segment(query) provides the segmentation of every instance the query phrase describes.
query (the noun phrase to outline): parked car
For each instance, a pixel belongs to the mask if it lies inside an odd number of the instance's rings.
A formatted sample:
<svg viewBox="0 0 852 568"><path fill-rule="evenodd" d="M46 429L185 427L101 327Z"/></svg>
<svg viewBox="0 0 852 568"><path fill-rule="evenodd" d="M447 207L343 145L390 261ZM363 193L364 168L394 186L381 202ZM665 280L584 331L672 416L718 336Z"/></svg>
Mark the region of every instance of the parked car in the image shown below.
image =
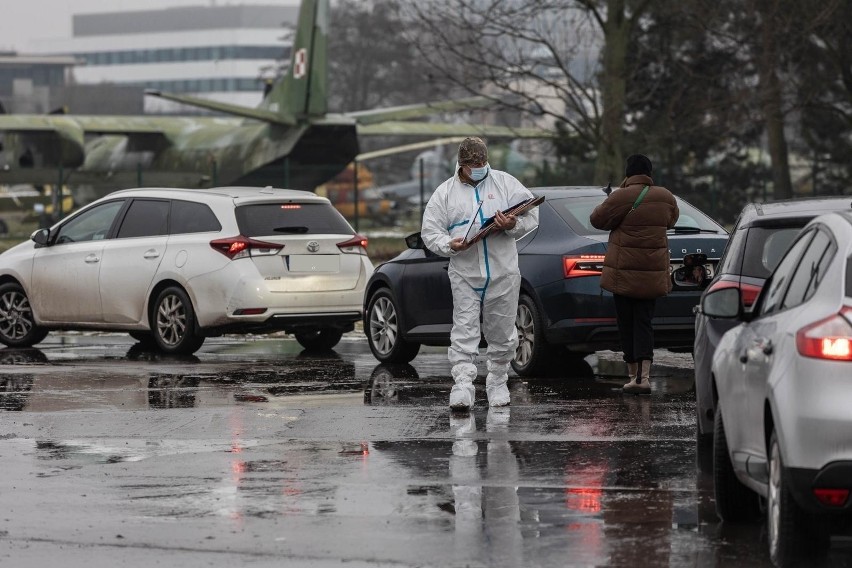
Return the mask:
<svg viewBox="0 0 852 568"><path fill-rule="evenodd" d="M751 308L765 281L800 230L812 219L820 214L849 208L852 201L849 197L829 198L784 200L770 203L753 203L745 206L738 217L715 276L703 295L721 288L733 287L741 290L744 309ZM723 334L737 324L734 320L709 317L698 308L695 316L694 355L697 436L701 443L708 443L712 438L715 399L711 388L710 369L714 352Z"/></svg>
<svg viewBox="0 0 852 568"><path fill-rule="evenodd" d="M137 340L154 342L160 350L170 353L192 353L202 345L205 337L224 333L287 331L308 349L331 349L362 315L362 297L373 267L366 254L367 240L356 233L326 199L307 192L267 188L228 187L209 189L135 189L115 192L91 204L0 255L0 342L10 347L29 347L43 340L51 329L89 329L125 331Z"/></svg>
<svg viewBox="0 0 852 568"><path fill-rule="evenodd" d="M832 526L828 521L852 518L849 493L852 488L852 415L849 411L852 388L852 210L818 216L803 229L766 282L751 311L743 310L741 289L734 287L717 288L702 298L702 311L711 317L730 318L743 322L723 336L713 357L711 380L718 396L713 439L715 495L718 515L725 521L743 520L760 514L759 496L765 498L770 556L777 565L788 565L804 549L825 549Z"/></svg>
<svg viewBox="0 0 852 568"><path fill-rule="evenodd" d="M533 194L547 198L540 208L539 228L520 239L518 245L522 283L516 322L520 341L512 366L519 375L533 375L546 372L553 362L564 365L566 356L581 357L601 349L620 350L613 296L600 288L600 276L609 233L590 226L589 216L593 209L605 199L606 193L597 187L534 188ZM372 352L382 362L409 362L416 356L421 345L448 345L452 323L452 300L448 272L448 259L426 250L418 233L406 238L409 249L378 267L367 285L364 326ZM680 214L676 227L669 231L673 292L657 302L654 322L656 346L689 351L693 344L694 320L693 307L698 303L701 291L713 276L728 237L726 230L688 202L678 199ZM701 273L697 280L693 276L696 269Z"/></svg>

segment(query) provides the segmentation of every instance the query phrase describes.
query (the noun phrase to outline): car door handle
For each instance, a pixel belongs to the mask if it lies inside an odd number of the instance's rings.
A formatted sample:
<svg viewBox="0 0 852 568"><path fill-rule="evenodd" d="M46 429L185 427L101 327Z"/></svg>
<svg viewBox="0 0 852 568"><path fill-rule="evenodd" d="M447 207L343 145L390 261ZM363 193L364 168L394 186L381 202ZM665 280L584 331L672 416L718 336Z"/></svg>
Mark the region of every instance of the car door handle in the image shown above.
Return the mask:
<svg viewBox="0 0 852 568"><path fill-rule="evenodd" d="M95 254L91 254L87 256L86 256L84 260L84 262L89 263L95 263L99 262L100 258L96 255Z"/></svg>
<svg viewBox="0 0 852 568"><path fill-rule="evenodd" d="M158 251L154 249L150 249L143 254L143 258L150 259L159 257L160 255Z"/></svg>

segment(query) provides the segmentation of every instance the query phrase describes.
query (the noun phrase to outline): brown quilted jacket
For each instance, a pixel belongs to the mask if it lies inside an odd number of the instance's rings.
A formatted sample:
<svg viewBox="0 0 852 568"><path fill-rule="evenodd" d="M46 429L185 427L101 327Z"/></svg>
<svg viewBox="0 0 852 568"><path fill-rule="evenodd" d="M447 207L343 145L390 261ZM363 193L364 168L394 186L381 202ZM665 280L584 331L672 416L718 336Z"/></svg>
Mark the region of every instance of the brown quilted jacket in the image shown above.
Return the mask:
<svg viewBox="0 0 852 568"><path fill-rule="evenodd" d="M653 185L653 180L649 176L637 175L628 178L616 189L590 215L591 224L598 229L611 231L601 279L601 287L615 294L642 299L649 299L664 296L671 290L670 262L666 230L674 226L679 216L679 210L674 197L666 188ZM646 184L651 187L637 208L631 211L634 203Z"/></svg>

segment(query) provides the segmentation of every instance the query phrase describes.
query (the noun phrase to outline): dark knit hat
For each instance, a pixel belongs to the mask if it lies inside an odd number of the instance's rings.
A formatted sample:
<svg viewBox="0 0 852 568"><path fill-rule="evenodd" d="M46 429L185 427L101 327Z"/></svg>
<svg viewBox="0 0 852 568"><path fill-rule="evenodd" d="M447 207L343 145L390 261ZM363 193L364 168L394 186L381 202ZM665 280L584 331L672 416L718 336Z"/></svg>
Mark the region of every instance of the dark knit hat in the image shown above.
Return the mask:
<svg viewBox="0 0 852 568"><path fill-rule="evenodd" d="M625 174L627 178L635 175L646 175L650 176L652 172L652 164L648 157L641 154L635 154L628 157L626 161L626 167Z"/></svg>
<svg viewBox="0 0 852 568"><path fill-rule="evenodd" d="M468 137L463 140L460 145L458 151L458 162L460 166L466 166L482 164L488 161L488 156L487 147L483 140L477 137Z"/></svg>

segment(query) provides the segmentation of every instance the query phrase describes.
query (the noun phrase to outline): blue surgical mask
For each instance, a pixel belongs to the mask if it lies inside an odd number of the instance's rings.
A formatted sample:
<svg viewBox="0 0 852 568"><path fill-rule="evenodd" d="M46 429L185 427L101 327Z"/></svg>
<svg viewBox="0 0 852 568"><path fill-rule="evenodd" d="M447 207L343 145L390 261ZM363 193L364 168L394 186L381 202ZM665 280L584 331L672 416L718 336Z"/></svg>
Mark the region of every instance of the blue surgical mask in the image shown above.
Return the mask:
<svg viewBox="0 0 852 568"><path fill-rule="evenodd" d="M473 181L480 181L485 178L488 172L489 168L488 163L484 166L479 168L470 168L470 176Z"/></svg>

